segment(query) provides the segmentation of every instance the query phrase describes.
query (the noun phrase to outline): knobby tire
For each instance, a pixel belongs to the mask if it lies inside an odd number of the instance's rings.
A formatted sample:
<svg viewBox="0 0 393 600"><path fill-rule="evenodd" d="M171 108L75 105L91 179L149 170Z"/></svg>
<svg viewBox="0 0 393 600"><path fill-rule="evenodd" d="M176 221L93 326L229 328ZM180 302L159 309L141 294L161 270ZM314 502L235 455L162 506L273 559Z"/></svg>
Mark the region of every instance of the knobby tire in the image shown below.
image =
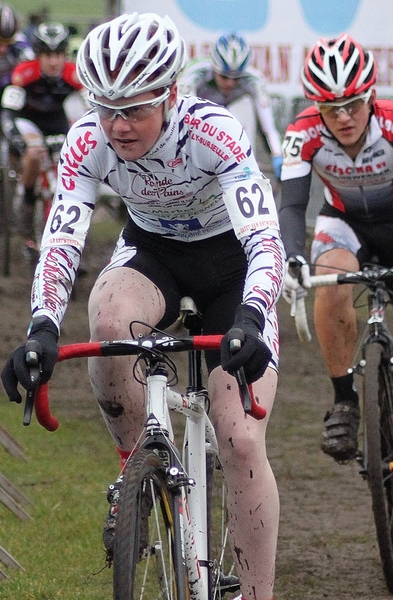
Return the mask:
<svg viewBox="0 0 393 600"><path fill-rule="evenodd" d="M372 507L383 572L389 591L393 593L393 545L392 541L393 491L393 476L389 467L393 460L393 378L388 366L388 362L384 359L382 345L375 343L367 345L365 353L366 363L364 375L364 414L366 442L367 476L372 499Z"/></svg>
<svg viewBox="0 0 393 600"><path fill-rule="evenodd" d="M143 449L135 454L128 463L123 476L116 519L113 568L114 600L151 600L155 598L162 600L189 600L189 587L183 557L180 522L181 516L181 504L178 495L171 492L166 485L165 468L162 461L153 450Z"/></svg>
<svg viewBox="0 0 393 600"><path fill-rule="evenodd" d="M226 592L234 593L240 589L240 585L237 578L232 554L230 547L228 536L227 515L227 500L226 485L222 468L218 457L209 452L206 454L207 464L207 509L209 544L209 561L211 565L211 587L209 596L212 600L216 600L222 598Z"/></svg>

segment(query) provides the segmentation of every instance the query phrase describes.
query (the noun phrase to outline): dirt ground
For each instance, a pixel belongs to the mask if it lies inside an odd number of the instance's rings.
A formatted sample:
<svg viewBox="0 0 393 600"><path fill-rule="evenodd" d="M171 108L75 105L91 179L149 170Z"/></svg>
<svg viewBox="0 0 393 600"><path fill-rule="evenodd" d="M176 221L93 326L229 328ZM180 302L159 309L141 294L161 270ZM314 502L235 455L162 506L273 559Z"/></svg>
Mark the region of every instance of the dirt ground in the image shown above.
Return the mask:
<svg viewBox="0 0 393 600"><path fill-rule="evenodd" d="M276 600L333 599L389 600L392 596L387 592L382 573L375 536L368 490L354 463L341 466L321 453L319 447L323 417L332 400L332 391L323 366L315 338L308 344L301 344L297 339L294 324L290 318L287 304L281 299L279 305L281 340L281 368L277 398L269 429L268 442L271 461L277 478L281 500L281 522L277 558ZM0 346L0 360L1 366L11 350L24 339L29 317L29 295L30 279L23 259L15 246L10 277L0 276L0 303L2 327L2 342ZM64 329L61 339L61 344L88 340L87 315L86 309L89 290L99 269L105 262L109 254L108 244L89 244L86 257L90 273L79 283L76 299L71 302L64 323ZM70 406L67 394L67 411L88 413L100 419L87 379L85 362L72 361L67 367L67 379L61 375L64 364L59 365L53 389L54 410L58 413L66 408L60 403L65 385L78 390L78 395L74 394L75 404Z"/></svg>

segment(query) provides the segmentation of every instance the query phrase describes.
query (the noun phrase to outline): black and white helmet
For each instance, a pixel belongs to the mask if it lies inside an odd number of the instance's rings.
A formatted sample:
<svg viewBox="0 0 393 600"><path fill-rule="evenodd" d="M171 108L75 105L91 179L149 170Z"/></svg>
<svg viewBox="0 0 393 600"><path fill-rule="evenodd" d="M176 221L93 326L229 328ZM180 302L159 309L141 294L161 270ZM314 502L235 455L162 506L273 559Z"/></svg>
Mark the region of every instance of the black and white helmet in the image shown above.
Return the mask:
<svg viewBox="0 0 393 600"><path fill-rule="evenodd" d="M52 52L62 52L66 50L69 42L69 29L60 23L42 23L34 30L32 46L36 54Z"/></svg>
<svg viewBox="0 0 393 600"><path fill-rule="evenodd" d="M77 56L77 73L82 84L96 97L105 97L112 100L120 98L131 98L142 93L163 88L168 88L177 78L187 61L185 43L169 16L161 17L152 13L139 14L135 12L131 14L125 14L95 28L90 32L82 43ZM135 78L129 78L132 72Z"/></svg>
<svg viewBox="0 0 393 600"><path fill-rule="evenodd" d="M17 30L17 17L15 12L9 5L5 4L0 4L0 41L8 43L11 41Z"/></svg>

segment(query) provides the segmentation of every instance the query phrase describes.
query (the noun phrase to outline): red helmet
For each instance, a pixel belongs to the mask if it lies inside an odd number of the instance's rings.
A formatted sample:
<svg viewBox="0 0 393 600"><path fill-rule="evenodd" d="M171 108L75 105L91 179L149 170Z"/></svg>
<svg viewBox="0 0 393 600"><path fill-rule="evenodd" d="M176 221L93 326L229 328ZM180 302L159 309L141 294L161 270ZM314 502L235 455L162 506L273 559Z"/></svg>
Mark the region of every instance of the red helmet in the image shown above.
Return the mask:
<svg viewBox="0 0 393 600"><path fill-rule="evenodd" d="M331 40L321 38L308 54L301 75L305 96L311 100L319 102L333 101L340 98L350 97L365 92L376 82L376 66L372 53L366 50L345 32L339 38Z"/></svg>

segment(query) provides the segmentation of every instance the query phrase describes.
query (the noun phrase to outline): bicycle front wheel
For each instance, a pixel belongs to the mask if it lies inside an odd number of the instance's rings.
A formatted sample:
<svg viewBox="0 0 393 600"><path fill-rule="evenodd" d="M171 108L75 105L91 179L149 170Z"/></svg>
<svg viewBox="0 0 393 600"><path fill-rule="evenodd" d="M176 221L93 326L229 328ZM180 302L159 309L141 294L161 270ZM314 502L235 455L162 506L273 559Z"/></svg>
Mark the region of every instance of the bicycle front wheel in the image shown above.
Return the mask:
<svg viewBox="0 0 393 600"><path fill-rule="evenodd" d="M123 476L116 519L113 565L114 600L138 600L158 598L165 600L185 600L189 597L187 577L183 558L180 520L181 516L181 503L178 495L172 493L167 487L165 471L162 461L154 451L145 449L139 451L128 463Z"/></svg>
<svg viewBox="0 0 393 600"><path fill-rule="evenodd" d="M219 458L214 454L207 453L207 504L208 526L209 548L209 560L211 572L210 591L210 600L218 600L223 598L225 594L238 592L240 585L236 572L228 537L227 514L227 495L226 484Z"/></svg>
<svg viewBox="0 0 393 600"><path fill-rule="evenodd" d="M393 379L388 362L384 359L382 346L376 343L372 343L366 347L365 355L366 361L364 377L364 414L366 441L366 463L367 477L372 499L372 508L383 571L389 592L393 592L393 545L392 540L393 530L392 526L393 508L393 475L392 471L393 459Z"/></svg>

